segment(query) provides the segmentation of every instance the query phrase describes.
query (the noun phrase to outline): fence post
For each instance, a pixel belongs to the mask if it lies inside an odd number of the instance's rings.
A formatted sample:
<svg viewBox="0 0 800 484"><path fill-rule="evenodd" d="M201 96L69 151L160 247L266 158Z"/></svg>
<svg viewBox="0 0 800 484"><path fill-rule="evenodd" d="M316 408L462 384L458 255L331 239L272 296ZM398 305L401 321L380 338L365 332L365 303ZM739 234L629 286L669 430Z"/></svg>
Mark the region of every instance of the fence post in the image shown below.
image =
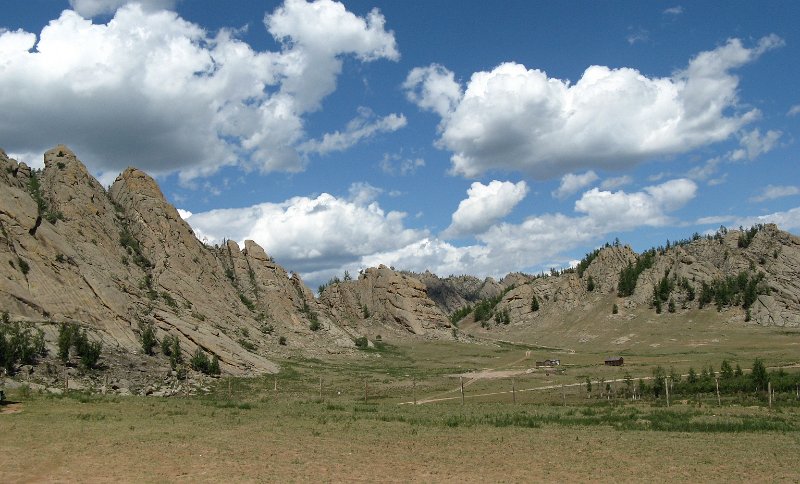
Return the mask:
<svg viewBox="0 0 800 484"><path fill-rule="evenodd" d="M460 379L460 383L461 401L462 405L464 405L464 391L463 376L461 376Z"/></svg>
<svg viewBox="0 0 800 484"><path fill-rule="evenodd" d="M516 379L512 378L512 402L515 403L516 403L516 399L515 384L515 380Z"/></svg>
<svg viewBox="0 0 800 484"><path fill-rule="evenodd" d="M563 383L561 385L562 392L563 406L566 406L566 400L565 387Z"/></svg>
<svg viewBox="0 0 800 484"><path fill-rule="evenodd" d="M667 403L667 407L671 406L670 405L669 385L669 378L667 377L666 376L665 381L666 397Z"/></svg>
<svg viewBox="0 0 800 484"><path fill-rule="evenodd" d="M769 406L771 409L772 405L772 390L771 381L768 381L768 394Z"/></svg>
<svg viewBox="0 0 800 484"><path fill-rule="evenodd" d="M277 380L277 376L278 375L274 376L274 391L277 392L278 390Z"/></svg>
<svg viewBox="0 0 800 484"><path fill-rule="evenodd" d="M721 406L721 402L719 386L719 380L715 376L716 390L718 402L718 406Z"/></svg>
<svg viewBox="0 0 800 484"><path fill-rule="evenodd" d="M65 365L64 374L64 392L65 394L68 392L69 388L68 375L66 366Z"/></svg>
<svg viewBox="0 0 800 484"><path fill-rule="evenodd" d="M416 377L414 376L412 380L412 388L414 405L417 405L416 388Z"/></svg>

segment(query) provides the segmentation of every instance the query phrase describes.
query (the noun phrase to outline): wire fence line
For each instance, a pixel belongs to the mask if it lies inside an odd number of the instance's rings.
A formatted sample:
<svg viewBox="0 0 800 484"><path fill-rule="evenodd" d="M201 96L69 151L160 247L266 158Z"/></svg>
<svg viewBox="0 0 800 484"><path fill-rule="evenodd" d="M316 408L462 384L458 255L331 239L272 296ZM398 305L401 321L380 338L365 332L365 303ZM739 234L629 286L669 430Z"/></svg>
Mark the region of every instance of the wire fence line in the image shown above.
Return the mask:
<svg viewBox="0 0 800 484"><path fill-rule="evenodd" d="M543 403L567 405L579 404L594 400L628 401L646 399L674 403L679 400L721 404L722 396L744 395L748 392L720 392L720 375L712 376L712 386L716 380L716 391L687 391L685 387L679 387L675 380L685 383L689 374L653 376L630 376L612 378L590 378L584 381L546 381L541 373L527 374L520 372L512 376L488 377L472 374L454 374L420 378L409 375L389 377L366 376L360 379L331 375L280 380L277 376L268 382L268 389L276 393L291 393L303 398L314 398L323 401L345 403L354 402L417 405L476 402L487 403ZM795 373L798 383L778 389L770 381L767 388L749 393L773 401L800 401L800 373ZM797 368L798 364L793 364L775 368ZM551 374L564 380L565 374ZM658 384L660 390L654 392L654 387Z"/></svg>

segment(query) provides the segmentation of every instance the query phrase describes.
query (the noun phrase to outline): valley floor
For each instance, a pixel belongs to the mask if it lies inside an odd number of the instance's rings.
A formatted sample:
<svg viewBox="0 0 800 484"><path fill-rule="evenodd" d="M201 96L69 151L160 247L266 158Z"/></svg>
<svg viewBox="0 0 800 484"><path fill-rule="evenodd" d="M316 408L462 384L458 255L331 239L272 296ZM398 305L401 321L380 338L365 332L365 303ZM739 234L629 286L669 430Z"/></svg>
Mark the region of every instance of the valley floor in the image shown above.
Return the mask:
<svg viewBox="0 0 800 484"><path fill-rule="evenodd" d="M289 395L255 397L235 391L230 401L223 383L218 394L191 398L101 397L75 393L68 397L10 394L14 412L0 414L0 468L5 482L183 481L187 482L298 481L446 482L621 481L800 481L797 457L800 453L800 407L793 403L771 410L761 407L698 408L694 405L677 405L668 409L647 404L610 404L602 402L564 407L532 404L453 404L401 406L392 403L324 402Z"/></svg>

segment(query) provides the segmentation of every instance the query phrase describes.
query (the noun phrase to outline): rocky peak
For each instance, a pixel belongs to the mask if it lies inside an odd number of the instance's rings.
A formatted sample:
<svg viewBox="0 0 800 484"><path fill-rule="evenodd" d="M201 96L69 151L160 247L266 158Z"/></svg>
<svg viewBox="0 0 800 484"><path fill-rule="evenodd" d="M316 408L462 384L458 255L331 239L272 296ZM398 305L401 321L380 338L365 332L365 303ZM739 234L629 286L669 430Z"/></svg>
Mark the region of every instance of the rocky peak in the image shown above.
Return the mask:
<svg viewBox="0 0 800 484"><path fill-rule="evenodd" d="M360 321L382 324L391 328L399 328L414 334L433 334L450 326L448 318L427 295L425 285L417 279L407 273L397 272L383 265L376 268L368 268L360 273L358 280L341 282L327 288L322 293L320 299L329 309L333 317L341 320Z"/></svg>

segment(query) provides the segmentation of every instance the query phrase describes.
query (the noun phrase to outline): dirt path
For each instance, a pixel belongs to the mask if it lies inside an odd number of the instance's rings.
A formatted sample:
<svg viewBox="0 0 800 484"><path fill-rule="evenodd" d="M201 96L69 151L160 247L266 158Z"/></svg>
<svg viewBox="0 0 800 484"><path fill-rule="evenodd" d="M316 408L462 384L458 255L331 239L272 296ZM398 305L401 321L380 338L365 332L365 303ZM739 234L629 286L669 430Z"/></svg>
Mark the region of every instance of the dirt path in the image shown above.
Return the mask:
<svg viewBox="0 0 800 484"><path fill-rule="evenodd" d="M18 413L22 412L23 407L21 403L3 403L0 407L0 414L11 414Z"/></svg>

